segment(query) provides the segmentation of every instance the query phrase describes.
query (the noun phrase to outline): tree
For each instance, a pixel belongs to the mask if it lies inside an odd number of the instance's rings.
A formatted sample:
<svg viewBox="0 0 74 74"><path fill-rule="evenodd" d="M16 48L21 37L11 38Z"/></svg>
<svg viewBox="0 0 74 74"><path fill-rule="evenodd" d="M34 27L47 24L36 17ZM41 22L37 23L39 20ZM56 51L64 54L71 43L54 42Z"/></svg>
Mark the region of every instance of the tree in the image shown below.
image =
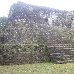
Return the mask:
<svg viewBox="0 0 74 74"><path fill-rule="evenodd" d="M5 30L7 25L8 18L6 17L0 17L0 42L3 43L5 42L5 38L6 38L5 34Z"/></svg>

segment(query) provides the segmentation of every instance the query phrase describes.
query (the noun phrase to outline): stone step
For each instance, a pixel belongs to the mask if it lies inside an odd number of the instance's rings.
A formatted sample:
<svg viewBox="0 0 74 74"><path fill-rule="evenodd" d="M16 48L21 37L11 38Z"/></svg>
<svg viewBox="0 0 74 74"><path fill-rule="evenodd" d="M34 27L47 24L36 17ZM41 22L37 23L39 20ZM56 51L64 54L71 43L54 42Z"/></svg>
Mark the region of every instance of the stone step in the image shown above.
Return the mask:
<svg viewBox="0 0 74 74"><path fill-rule="evenodd" d="M48 45L53 45L64 46L72 46L72 44L61 44L53 43Z"/></svg>
<svg viewBox="0 0 74 74"><path fill-rule="evenodd" d="M70 55L65 53L51 53L50 56L59 56L68 57L72 57L74 55Z"/></svg>
<svg viewBox="0 0 74 74"><path fill-rule="evenodd" d="M60 49L70 50L74 50L74 48L72 47L61 47Z"/></svg>
<svg viewBox="0 0 74 74"><path fill-rule="evenodd" d="M50 54L51 59L52 58L54 58L58 59L56 58L62 59L66 59L66 60L74 58L73 57L73 55L68 55L64 53L54 53Z"/></svg>
<svg viewBox="0 0 74 74"><path fill-rule="evenodd" d="M67 57L64 59L69 60L74 60L74 58L72 57Z"/></svg>
<svg viewBox="0 0 74 74"><path fill-rule="evenodd" d="M74 56L72 55L59 55L61 56L57 55L50 55L55 58L57 57L57 58L61 57L60 58L70 59L74 60Z"/></svg>
<svg viewBox="0 0 74 74"><path fill-rule="evenodd" d="M55 60L57 61L53 61L59 64L68 63L68 62L73 63L74 63L74 60L63 60L65 61L61 60L63 61L59 60Z"/></svg>
<svg viewBox="0 0 74 74"><path fill-rule="evenodd" d="M57 53L57 52L60 53L65 53L70 52L74 52L74 49L69 48L71 49L67 48L69 49L63 48L49 48L48 52L49 50L49 52L54 53L54 52Z"/></svg>
<svg viewBox="0 0 74 74"><path fill-rule="evenodd" d="M48 52L55 54L58 54L59 53L59 54L64 53L71 55L71 54L74 55L74 48L49 48ZM57 52L58 52L58 53L57 53Z"/></svg>
<svg viewBox="0 0 74 74"><path fill-rule="evenodd" d="M66 53L51 53L50 56L55 55L55 56L57 55L61 56L59 55L64 55Z"/></svg>
<svg viewBox="0 0 74 74"><path fill-rule="evenodd" d="M71 48L71 46L62 46L54 45L50 45L46 47L52 47L63 48Z"/></svg>
<svg viewBox="0 0 74 74"><path fill-rule="evenodd" d="M62 56L66 57L71 57L73 55L69 55L66 54Z"/></svg>
<svg viewBox="0 0 74 74"><path fill-rule="evenodd" d="M50 43L48 44L57 45L63 45L72 46L72 44L68 43L70 44L66 44L58 43Z"/></svg>
<svg viewBox="0 0 74 74"><path fill-rule="evenodd" d="M67 60L67 62L74 62L74 60Z"/></svg>
<svg viewBox="0 0 74 74"><path fill-rule="evenodd" d="M63 48L72 48L72 45L70 44L49 44L48 47L52 47Z"/></svg>
<svg viewBox="0 0 74 74"><path fill-rule="evenodd" d="M70 47L69 48L63 47L60 48L56 47L54 48L50 47L49 50L55 50L53 51L59 50L57 51L61 50L59 51L64 50L70 50L74 51L74 48Z"/></svg>
<svg viewBox="0 0 74 74"><path fill-rule="evenodd" d="M67 53L70 55L74 55L74 50L69 50Z"/></svg>
<svg viewBox="0 0 74 74"><path fill-rule="evenodd" d="M52 57L52 59L51 57L52 61L60 64L70 62L74 62L74 58L65 58L61 57L63 58L59 57L60 58L56 57Z"/></svg>
<svg viewBox="0 0 74 74"><path fill-rule="evenodd" d="M66 58L66 60L71 60L71 58Z"/></svg>
<svg viewBox="0 0 74 74"><path fill-rule="evenodd" d="M56 63L60 64L67 63L67 61L62 61L58 60L60 61L56 61Z"/></svg>
<svg viewBox="0 0 74 74"><path fill-rule="evenodd" d="M73 52L74 52L74 50L70 50Z"/></svg>

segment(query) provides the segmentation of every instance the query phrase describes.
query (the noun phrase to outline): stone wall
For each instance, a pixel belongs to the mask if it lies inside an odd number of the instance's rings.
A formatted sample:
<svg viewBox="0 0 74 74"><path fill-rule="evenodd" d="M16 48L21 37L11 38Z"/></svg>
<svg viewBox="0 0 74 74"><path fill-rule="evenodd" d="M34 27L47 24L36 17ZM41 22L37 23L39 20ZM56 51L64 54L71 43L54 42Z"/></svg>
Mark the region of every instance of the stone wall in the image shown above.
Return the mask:
<svg viewBox="0 0 74 74"><path fill-rule="evenodd" d="M55 44L50 43L52 44L44 45L37 45L39 46L33 45L35 46L31 45L3 45L2 49L2 51L0 47L0 49L1 53L0 51L0 63L3 64L22 64L29 63L44 62L49 62L49 61L57 63L61 63L74 62L74 49L72 45L70 44L59 44L53 43Z"/></svg>

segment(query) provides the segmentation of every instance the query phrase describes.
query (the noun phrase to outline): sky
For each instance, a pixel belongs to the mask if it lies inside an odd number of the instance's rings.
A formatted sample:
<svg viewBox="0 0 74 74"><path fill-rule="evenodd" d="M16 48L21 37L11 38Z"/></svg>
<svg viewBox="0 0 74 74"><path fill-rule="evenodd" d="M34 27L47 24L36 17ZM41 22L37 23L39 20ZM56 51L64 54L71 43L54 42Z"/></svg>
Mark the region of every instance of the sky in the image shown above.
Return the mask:
<svg viewBox="0 0 74 74"><path fill-rule="evenodd" d="M24 2L30 4L40 6L44 6L53 8L57 9L70 11L74 10L74 0L1 0L0 3L0 16L2 17L3 16L7 16L9 12L9 10L12 4L17 2L18 1Z"/></svg>

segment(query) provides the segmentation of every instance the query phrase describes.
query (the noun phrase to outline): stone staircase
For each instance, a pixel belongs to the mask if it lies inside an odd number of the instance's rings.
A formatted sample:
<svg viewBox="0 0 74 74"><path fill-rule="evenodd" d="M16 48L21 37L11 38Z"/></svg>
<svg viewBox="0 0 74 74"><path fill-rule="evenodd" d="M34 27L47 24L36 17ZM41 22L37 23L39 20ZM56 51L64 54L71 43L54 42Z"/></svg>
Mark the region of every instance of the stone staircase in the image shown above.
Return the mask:
<svg viewBox="0 0 74 74"><path fill-rule="evenodd" d="M51 60L57 63L63 63L70 62L74 62L74 47L70 44L49 44L48 48L50 49L48 50L50 54L49 56Z"/></svg>

